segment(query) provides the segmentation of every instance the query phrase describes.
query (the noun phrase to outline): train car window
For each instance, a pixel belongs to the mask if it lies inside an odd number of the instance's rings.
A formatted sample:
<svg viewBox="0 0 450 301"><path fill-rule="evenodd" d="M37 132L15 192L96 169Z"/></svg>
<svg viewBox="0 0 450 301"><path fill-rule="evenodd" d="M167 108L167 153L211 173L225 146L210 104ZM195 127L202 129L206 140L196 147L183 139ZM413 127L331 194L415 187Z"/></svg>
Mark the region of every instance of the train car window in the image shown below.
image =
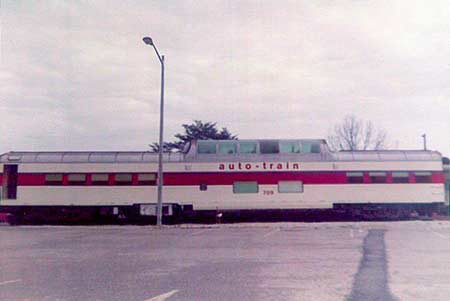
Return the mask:
<svg viewBox="0 0 450 301"><path fill-rule="evenodd" d="M350 183L363 183L363 172L347 172L346 177L347 175L347 182Z"/></svg>
<svg viewBox="0 0 450 301"><path fill-rule="evenodd" d="M116 185L131 185L132 183L132 175L130 174L117 174L116 173L115 178Z"/></svg>
<svg viewBox="0 0 450 301"><path fill-rule="evenodd" d="M63 183L63 174L46 174L45 177L45 184L48 185L62 185Z"/></svg>
<svg viewBox="0 0 450 301"><path fill-rule="evenodd" d="M156 175L152 173L140 173L142 174L138 174L138 184L141 185L151 185L156 183Z"/></svg>
<svg viewBox="0 0 450 301"><path fill-rule="evenodd" d="M201 183L199 186L200 191L206 191L207 189L207 184L205 183Z"/></svg>
<svg viewBox="0 0 450 301"><path fill-rule="evenodd" d="M242 181L238 182L234 182L233 185L233 193L258 193L259 189L258 184L256 181Z"/></svg>
<svg viewBox="0 0 450 301"><path fill-rule="evenodd" d="M109 175L107 174L92 174L91 179L92 186L93 185L108 185L109 183Z"/></svg>
<svg viewBox="0 0 450 301"><path fill-rule="evenodd" d="M278 182L278 192L281 193L302 193L303 191L303 182L301 181L282 181Z"/></svg>
<svg viewBox="0 0 450 301"><path fill-rule="evenodd" d="M369 172L369 176L371 184L372 183L386 183L387 181L387 173L385 172Z"/></svg>
<svg viewBox="0 0 450 301"><path fill-rule="evenodd" d="M62 154L60 153L55 153L51 152L49 153L45 152L39 154L35 157L35 161L38 162L48 163L51 162L58 163L62 161Z"/></svg>
<svg viewBox="0 0 450 301"><path fill-rule="evenodd" d="M243 142L239 142L239 150L240 154L256 154L257 152L257 142L255 141L247 141Z"/></svg>
<svg viewBox="0 0 450 301"><path fill-rule="evenodd" d="M320 144L318 143L313 143L311 146L311 153L318 153L322 152L320 150Z"/></svg>
<svg viewBox="0 0 450 301"><path fill-rule="evenodd" d="M96 152L89 155L89 162L114 162L116 159L116 153L114 152Z"/></svg>
<svg viewBox="0 0 450 301"><path fill-rule="evenodd" d="M225 141L219 143L219 154L236 154L237 152L237 146L236 142L232 141Z"/></svg>
<svg viewBox="0 0 450 301"><path fill-rule="evenodd" d="M142 160L142 155L141 153L131 152L121 152L116 154L116 162L141 162Z"/></svg>
<svg viewBox="0 0 450 301"><path fill-rule="evenodd" d="M395 183L409 183L409 173L407 172L392 172L392 182Z"/></svg>
<svg viewBox="0 0 450 301"><path fill-rule="evenodd" d="M298 142L299 141L280 141L280 152L283 153L300 153L300 146Z"/></svg>
<svg viewBox="0 0 450 301"><path fill-rule="evenodd" d="M277 140L269 140L265 141L260 141L260 150L261 154L274 154L279 153L279 144Z"/></svg>
<svg viewBox="0 0 450 301"><path fill-rule="evenodd" d="M431 183L432 181L432 173L430 172L414 172L415 178L415 182L418 183Z"/></svg>
<svg viewBox="0 0 450 301"><path fill-rule="evenodd" d="M316 142L303 142L301 143L302 149L302 153L320 153L320 144Z"/></svg>
<svg viewBox="0 0 450 301"><path fill-rule="evenodd" d="M376 152L354 152L353 155L353 159L357 161L376 161L380 160L379 158L379 154Z"/></svg>
<svg viewBox="0 0 450 301"><path fill-rule="evenodd" d="M200 154L216 154L216 141L210 140L212 141L198 141L198 145L197 146L199 155Z"/></svg>
<svg viewBox="0 0 450 301"><path fill-rule="evenodd" d="M82 185L86 184L86 174L69 174L68 177L68 184L71 185Z"/></svg>

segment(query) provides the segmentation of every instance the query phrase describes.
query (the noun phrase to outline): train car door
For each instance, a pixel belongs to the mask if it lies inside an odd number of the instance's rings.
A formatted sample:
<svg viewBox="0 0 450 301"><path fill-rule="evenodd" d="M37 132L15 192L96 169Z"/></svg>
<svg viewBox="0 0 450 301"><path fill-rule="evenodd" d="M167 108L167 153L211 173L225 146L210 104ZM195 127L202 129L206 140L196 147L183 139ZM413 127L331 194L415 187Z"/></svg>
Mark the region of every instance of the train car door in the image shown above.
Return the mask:
<svg viewBox="0 0 450 301"><path fill-rule="evenodd" d="M18 165L14 164L15 165L10 165L6 164L8 165L4 165L3 175L2 196L3 199L16 199L17 197L17 189L18 169Z"/></svg>

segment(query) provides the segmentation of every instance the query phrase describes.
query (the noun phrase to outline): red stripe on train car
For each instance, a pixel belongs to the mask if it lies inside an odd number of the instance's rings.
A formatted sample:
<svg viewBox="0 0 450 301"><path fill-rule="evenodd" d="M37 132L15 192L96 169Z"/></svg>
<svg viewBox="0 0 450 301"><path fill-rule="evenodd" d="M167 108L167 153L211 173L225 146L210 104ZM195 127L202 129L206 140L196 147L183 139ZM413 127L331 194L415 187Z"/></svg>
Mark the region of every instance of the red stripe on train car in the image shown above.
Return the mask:
<svg viewBox="0 0 450 301"><path fill-rule="evenodd" d="M236 181L256 181L260 184L276 184L280 181L302 181L306 184L342 184L346 183L346 176L345 172L217 172L195 173L178 173L164 173L164 184L181 186L207 184L210 185L231 185ZM45 174L21 173L18 177L18 186L39 186L46 185L45 180ZM114 175L110 173L110 177L109 185L114 185Z"/></svg>
<svg viewBox="0 0 450 301"><path fill-rule="evenodd" d="M445 176L443 172L433 172L432 175L432 183L445 183Z"/></svg>
<svg viewBox="0 0 450 301"><path fill-rule="evenodd" d="M27 173L20 173L18 176L18 185L21 186L39 186L46 185L45 180L45 174Z"/></svg>
<svg viewBox="0 0 450 301"><path fill-rule="evenodd" d="M212 185L231 185L236 181L256 181L260 184L276 184L280 181L302 181L306 184L347 184L346 172L304 172L199 172L181 173L183 172L167 173L164 174L164 184L174 186L190 186L203 184ZM46 185L45 180L45 174L41 173L21 173L18 177L18 186L42 186ZM445 180L443 172L432 172L431 183L444 183ZM114 173L110 173L109 178L109 185L114 185ZM415 183L415 178L412 172L410 178L410 183ZM370 180L365 171L365 183L369 184ZM90 174L88 173L86 185L90 185ZM391 183L391 176L388 172L387 183ZM136 177L134 174L133 179L133 184L136 185ZM66 180L67 175L63 176Z"/></svg>
<svg viewBox="0 0 450 301"><path fill-rule="evenodd" d="M237 181L256 181L260 184L276 184L280 181L302 181L306 184L345 184L347 181L345 172L226 172L218 173L211 172L209 173L173 173L165 174L164 179L164 184L169 185L198 185L202 184L213 185L231 185Z"/></svg>

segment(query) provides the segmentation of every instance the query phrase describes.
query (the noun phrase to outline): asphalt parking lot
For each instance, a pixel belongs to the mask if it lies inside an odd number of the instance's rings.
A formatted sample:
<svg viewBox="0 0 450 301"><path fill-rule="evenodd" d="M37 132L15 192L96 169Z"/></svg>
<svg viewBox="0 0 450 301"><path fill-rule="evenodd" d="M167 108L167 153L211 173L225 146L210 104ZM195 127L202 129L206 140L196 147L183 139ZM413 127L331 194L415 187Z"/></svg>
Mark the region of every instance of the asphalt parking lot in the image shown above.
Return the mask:
<svg viewBox="0 0 450 301"><path fill-rule="evenodd" d="M159 230L152 226L34 227L0 227L0 300L109 300L151 301L200 300L447 300L450 295L450 221L413 222L351 223L299 223L237 224L206 226L169 226Z"/></svg>

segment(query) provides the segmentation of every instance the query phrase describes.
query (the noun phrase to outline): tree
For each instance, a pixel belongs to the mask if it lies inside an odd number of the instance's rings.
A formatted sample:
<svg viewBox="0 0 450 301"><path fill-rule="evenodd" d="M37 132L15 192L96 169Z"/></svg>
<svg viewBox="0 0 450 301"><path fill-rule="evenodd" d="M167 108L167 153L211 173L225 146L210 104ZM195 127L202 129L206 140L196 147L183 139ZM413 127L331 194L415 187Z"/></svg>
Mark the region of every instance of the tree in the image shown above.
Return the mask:
<svg viewBox="0 0 450 301"><path fill-rule="evenodd" d="M328 142L331 149L336 151L341 150L347 150L351 151L356 150L378 150L386 148L387 144L387 135L384 129L376 129L371 121L365 122L353 115L347 115L341 123L335 125L331 133L328 137Z"/></svg>
<svg viewBox="0 0 450 301"><path fill-rule="evenodd" d="M217 127L217 122L203 122L199 120L194 120L194 122L190 124L181 124L185 132L175 134L176 141L172 142L164 142L163 147L164 152L178 152L183 150L184 146L188 143L193 140L200 139L204 140L208 139L217 140L232 140L237 139L237 135L234 135L228 131L228 129L224 127L220 130ZM155 142L150 145L152 152L159 152L159 144Z"/></svg>

